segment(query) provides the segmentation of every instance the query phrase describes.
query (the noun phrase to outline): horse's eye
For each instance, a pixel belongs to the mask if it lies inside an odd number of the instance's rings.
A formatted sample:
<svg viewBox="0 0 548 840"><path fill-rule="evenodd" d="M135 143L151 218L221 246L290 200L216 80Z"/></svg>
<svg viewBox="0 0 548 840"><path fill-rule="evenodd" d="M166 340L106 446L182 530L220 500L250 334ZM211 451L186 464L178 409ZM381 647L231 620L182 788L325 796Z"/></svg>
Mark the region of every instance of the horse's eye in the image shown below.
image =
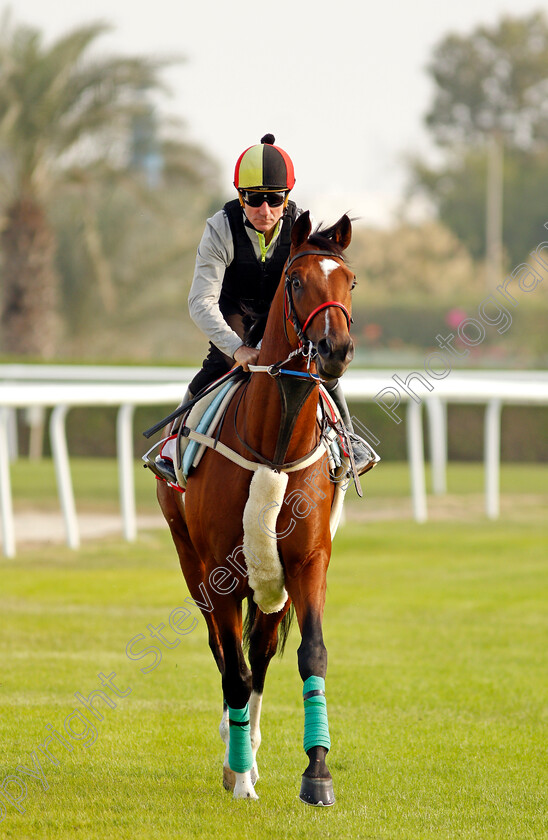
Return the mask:
<svg viewBox="0 0 548 840"><path fill-rule="evenodd" d="M293 289L299 289L301 286L301 282L299 276L295 273L291 275L291 282Z"/></svg>
<svg viewBox="0 0 548 840"><path fill-rule="evenodd" d="M350 289L351 291L355 288L357 284L357 280L355 276L354 275Z"/></svg>

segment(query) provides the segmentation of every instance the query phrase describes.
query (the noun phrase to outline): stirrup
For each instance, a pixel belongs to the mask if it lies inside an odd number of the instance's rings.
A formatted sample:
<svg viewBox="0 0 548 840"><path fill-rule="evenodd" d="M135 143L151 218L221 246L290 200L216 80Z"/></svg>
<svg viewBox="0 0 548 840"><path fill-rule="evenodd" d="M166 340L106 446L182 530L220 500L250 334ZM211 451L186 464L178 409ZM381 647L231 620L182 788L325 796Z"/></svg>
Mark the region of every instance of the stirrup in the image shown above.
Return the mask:
<svg viewBox="0 0 548 840"><path fill-rule="evenodd" d="M370 445L360 437L353 432L348 431L348 436L352 449L356 470L359 477L370 470L381 460L380 457Z"/></svg>
<svg viewBox="0 0 548 840"><path fill-rule="evenodd" d="M170 459L163 458L158 454L155 459L145 456L143 459L144 463L144 467L149 469L159 478L171 484L178 485L177 477L175 471L173 463Z"/></svg>

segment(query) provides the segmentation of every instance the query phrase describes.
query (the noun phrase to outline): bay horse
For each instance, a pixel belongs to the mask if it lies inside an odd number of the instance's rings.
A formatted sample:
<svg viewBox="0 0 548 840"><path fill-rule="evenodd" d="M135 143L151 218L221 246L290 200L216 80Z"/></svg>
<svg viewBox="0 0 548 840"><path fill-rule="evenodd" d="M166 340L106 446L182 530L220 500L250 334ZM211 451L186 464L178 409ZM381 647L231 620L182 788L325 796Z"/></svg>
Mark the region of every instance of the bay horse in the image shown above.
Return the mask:
<svg viewBox="0 0 548 840"><path fill-rule="evenodd" d="M258 777L256 755L260 740L260 712L267 667L278 646L278 632L293 603L301 634L298 658L305 707L304 746L309 762L302 777L300 799L312 805L331 805L334 801L332 778L325 761L330 745L325 695L327 653L322 634L322 622L331 549L330 514L336 486L330 478L325 447L321 446L317 412L319 396L318 380L339 378L355 355L350 333L351 293L356 278L342 257L351 240L351 221L346 215L331 227L312 233L308 211L297 217L292 230L290 254L269 312L256 368L228 407L218 440L252 465L251 469L236 463L213 449L206 449L198 469L189 476L184 497L164 481L157 481L158 500L170 530L190 594L203 613L209 632L209 644L221 675L224 703L220 731L226 747L223 775L224 786L237 798L258 798L253 787ZM249 668L244 657L242 602L248 598ZM298 506L282 504L284 497L314 500L300 516Z"/></svg>

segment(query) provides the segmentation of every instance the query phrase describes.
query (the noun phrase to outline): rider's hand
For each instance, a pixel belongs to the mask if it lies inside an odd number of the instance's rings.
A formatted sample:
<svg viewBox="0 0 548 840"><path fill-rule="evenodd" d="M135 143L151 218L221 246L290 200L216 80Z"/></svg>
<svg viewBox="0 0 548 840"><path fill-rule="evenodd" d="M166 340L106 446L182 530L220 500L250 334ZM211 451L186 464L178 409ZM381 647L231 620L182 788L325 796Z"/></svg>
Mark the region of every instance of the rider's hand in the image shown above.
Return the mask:
<svg viewBox="0 0 548 840"><path fill-rule="evenodd" d="M233 356L234 360L243 367L244 371L248 371L248 364L256 365L259 354L259 350L256 348L247 347L246 345L242 345L234 352Z"/></svg>

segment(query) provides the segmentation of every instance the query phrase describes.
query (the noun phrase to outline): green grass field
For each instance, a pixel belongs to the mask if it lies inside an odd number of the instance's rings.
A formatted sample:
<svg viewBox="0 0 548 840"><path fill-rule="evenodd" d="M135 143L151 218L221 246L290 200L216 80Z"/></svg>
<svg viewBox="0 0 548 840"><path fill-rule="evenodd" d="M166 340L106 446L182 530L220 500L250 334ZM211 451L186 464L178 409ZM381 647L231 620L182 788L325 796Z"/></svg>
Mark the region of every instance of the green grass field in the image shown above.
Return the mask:
<svg viewBox="0 0 548 840"><path fill-rule="evenodd" d="M266 685L259 764L258 802L234 802L220 785L224 748L217 732L221 711L220 680L206 642L203 620L171 650L153 639L163 655L154 671L140 672L153 658L133 662L126 655L126 645L150 626L166 625L165 638L176 640L167 618L188 594L167 532L143 533L135 546L111 539L87 544L76 554L63 547L24 548L15 560L1 560L2 657L0 739L0 836L11 838L224 838L366 838L388 840L479 838L534 840L547 837L548 635L548 523L540 516L526 521L433 522L422 525L400 520L348 524L337 536L328 581L325 636L329 654L327 693L332 745L329 757L337 801L332 809L312 809L296 799L306 761L302 748L302 686L295 664L299 633L294 627L284 658L273 660ZM102 688L97 675L114 673L117 688L131 691L111 708L96 703L104 718L98 721L74 696ZM82 505L103 505L102 483L91 470L77 490ZM524 467L513 474L512 492L542 492L541 473ZM13 470L18 504L33 504L43 476L29 489L20 470ZM59 741L49 743L57 765L36 750L55 729L73 749L69 753ZM11 774L23 779L28 789L20 813L1 791L24 797L16 782L5 782ZM378 494L397 498L396 484L378 469ZM32 753L41 759L45 783L33 767ZM141 504L150 505L150 491L143 483ZM79 708L85 718L69 717Z"/></svg>

